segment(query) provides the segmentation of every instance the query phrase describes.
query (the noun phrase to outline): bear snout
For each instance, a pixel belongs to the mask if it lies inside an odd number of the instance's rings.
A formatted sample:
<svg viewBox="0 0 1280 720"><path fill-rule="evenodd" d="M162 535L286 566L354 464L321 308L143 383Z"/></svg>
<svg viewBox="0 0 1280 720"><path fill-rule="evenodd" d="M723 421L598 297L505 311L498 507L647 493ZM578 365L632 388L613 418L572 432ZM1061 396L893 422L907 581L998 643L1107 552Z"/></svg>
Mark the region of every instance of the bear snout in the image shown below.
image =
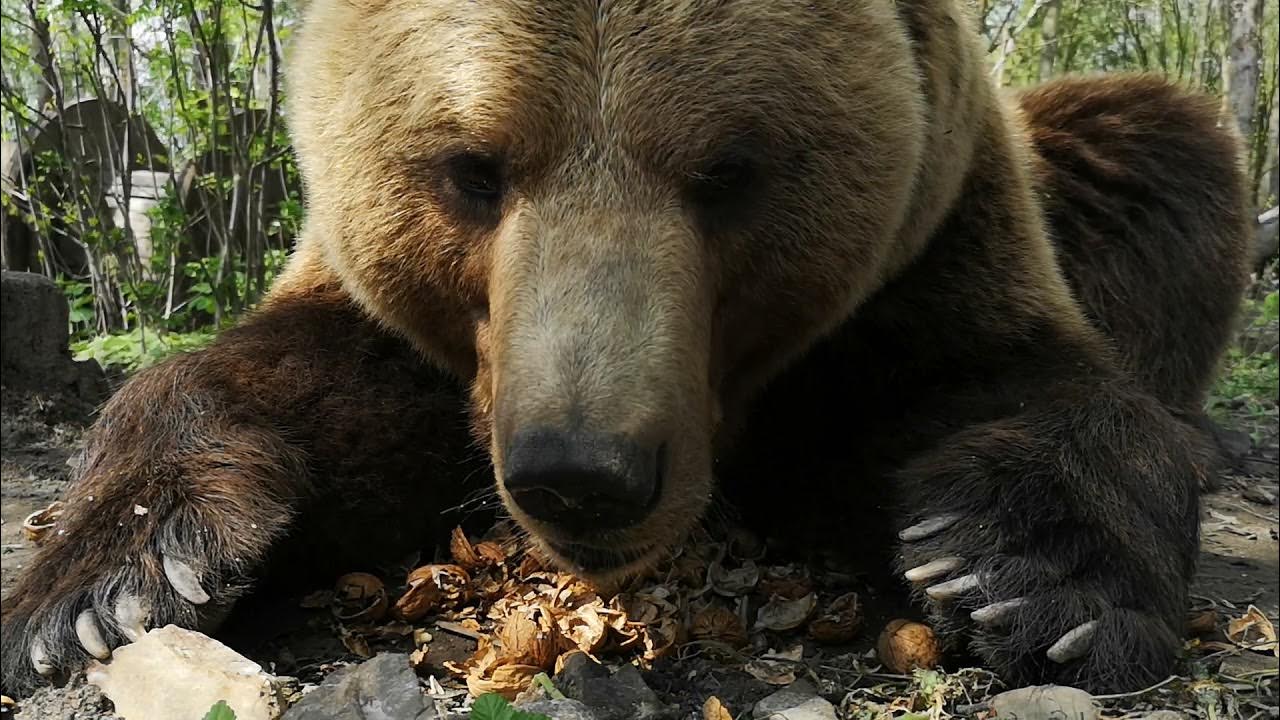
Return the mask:
<svg viewBox="0 0 1280 720"><path fill-rule="evenodd" d="M593 535L632 527L643 521L655 508L660 497L667 464L666 444L651 442L627 435L599 433L581 429L565 430L543 427L517 429L508 444L503 465L503 483L513 502L530 517L550 526L571 541L590 540Z"/></svg>

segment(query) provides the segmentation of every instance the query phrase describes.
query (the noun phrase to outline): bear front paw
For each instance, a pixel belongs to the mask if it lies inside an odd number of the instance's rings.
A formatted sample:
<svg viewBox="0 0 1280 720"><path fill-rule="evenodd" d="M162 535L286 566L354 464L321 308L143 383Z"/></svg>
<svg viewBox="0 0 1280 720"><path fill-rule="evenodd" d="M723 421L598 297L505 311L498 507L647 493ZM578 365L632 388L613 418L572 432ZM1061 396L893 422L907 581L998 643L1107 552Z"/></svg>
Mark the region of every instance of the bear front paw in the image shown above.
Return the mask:
<svg viewBox="0 0 1280 720"><path fill-rule="evenodd" d="M132 527L123 519L111 537L100 537L82 512L60 522L63 533L41 549L11 593L3 609L3 683L6 694L26 694L42 678L80 669L93 659L108 660L116 647L137 640L151 628L172 624L204 630L224 617L241 589L240 571L221 554L228 546L208 528L194 526L179 512L154 522L137 516ZM203 547L177 538L209 540Z"/></svg>
<svg viewBox="0 0 1280 720"><path fill-rule="evenodd" d="M188 562L161 554L164 582L159 586L147 587L147 581L139 577L131 577L127 569L117 570L113 578L100 580L99 587L87 589L86 594L92 606L79 610L71 627L78 649L99 660L108 660L117 641L132 642L140 638L151 627L171 622L194 613L196 608L209 604L210 597L201 584L200 573ZM40 675L50 676L58 669L54 659L67 656L66 646L73 641L70 636L58 637L60 631L65 634L66 629L51 623L47 628L32 627L27 630L30 640L28 654L33 669ZM110 597L112 585L130 590L122 590ZM53 607L45 613L56 618L60 613ZM103 607L107 614L105 619L98 617ZM49 651L51 645L58 648L56 656ZM165 598L169 593L176 594L177 598ZM166 608L162 614L157 608Z"/></svg>
<svg viewBox="0 0 1280 720"><path fill-rule="evenodd" d="M1093 691L1132 690L1166 676L1172 668L1178 645L1176 598L1185 597L1181 577L1162 577L1140 551L1117 548L1097 554L1083 551L1089 542L1056 543L1046 535L1038 542L1017 548L1001 547L1000 537L1008 537L996 518L972 518L953 512L921 519L900 532L905 579L913 585L937 627L952 645L966 645L1008 682L1018 684L1053 682L1080 686Z"/></svg>
<svg viewBox="0 0 1280 720"><path fill-rule="evenodd" d="M296 466L267 459L289 457L271 445L272 437L243 428L209 450L194 448L138 463L115 442L92 446L86 474L72 486L62 517L6 597L0 616L2 683L5 694L24 695L44 678L81 669L93 659L107 660L115 647L137 640L150 629L171 624L206 631L220 622L260 568L275 541L289 528L295 510L290 489L283 478L301 477Z"/></svg>

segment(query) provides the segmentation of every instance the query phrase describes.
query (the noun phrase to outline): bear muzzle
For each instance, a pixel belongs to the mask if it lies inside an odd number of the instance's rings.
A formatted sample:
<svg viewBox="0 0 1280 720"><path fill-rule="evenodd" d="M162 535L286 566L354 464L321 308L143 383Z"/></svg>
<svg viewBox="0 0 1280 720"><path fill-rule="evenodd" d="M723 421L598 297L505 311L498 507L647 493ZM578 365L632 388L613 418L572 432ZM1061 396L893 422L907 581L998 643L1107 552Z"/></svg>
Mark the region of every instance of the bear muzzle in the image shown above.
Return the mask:
<svg viewBox="0 0 1280 720"><path fill-rule="evenodd" d="M667 462L667 443L656 444L625 435L600 433L583 429L565 430L534 426L517 431L511 439L506 450L503 483L513 502L530 517L553 528L575 547L599 534L626 529L642 522L655 508L661 495ZM570 546L568 554L576 556L590 554Z"/></svg>

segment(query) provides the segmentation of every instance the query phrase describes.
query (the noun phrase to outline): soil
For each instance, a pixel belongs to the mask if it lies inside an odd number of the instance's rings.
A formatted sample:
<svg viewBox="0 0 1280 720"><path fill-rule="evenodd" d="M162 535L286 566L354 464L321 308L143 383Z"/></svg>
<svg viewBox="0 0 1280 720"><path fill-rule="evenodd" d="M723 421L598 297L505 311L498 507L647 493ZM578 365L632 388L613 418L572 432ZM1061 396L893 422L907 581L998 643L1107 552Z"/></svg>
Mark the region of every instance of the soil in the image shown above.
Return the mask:
<svg viewBox="0 0 1280 720"><path fill-rule="evenodd" d="M1278 428L1250 423L1256 437L1229 433L1238 449L1233 468L1223 473L1219 486L1203 498L1202 551L1191 611L1215 610L1221 623L1255 606L1275 623L1280 613L1280 540L1280 519L1275 498L1280 495ZM6 595L34 549L22 534L23 518L60 497L70 479L79 441L93 409L77 401L5 394L0 427L3 455L0 464L0 589ZM326 612L301 608L298 597L257 600L251 612L237 612L240 619L225 629L224 640L271 671L312 684L346 662L358 660L334 633ZM714 694L738 716L775 688L738 669L744 657L728 658L692 644L658 663L645 679L664 701L679 705L682 717L700 717L702 703ZM875 664L868 655L875 631L854 647L806 651L807 674L830 699L838 700L855 685L864 688L872 680L908 691L909 678L868 675L865 668ZM79 677L62 688L46 688L21 703L20 719L81 720L110 717L108 703ZM441 663L466 658L475 648L474 640L433 630L431 664L443 682L447 676ZM901 608L878 601L874 588L866 588L867 628L876 629ZM1276 674L1264 674L1262 693L1263 716L1275 717ZM1177 707L1190 693L1173 692L1168 685L1165 705L1146 696L1140 708ZM371 646L412 650L409 638L392 636Z"/></svg>

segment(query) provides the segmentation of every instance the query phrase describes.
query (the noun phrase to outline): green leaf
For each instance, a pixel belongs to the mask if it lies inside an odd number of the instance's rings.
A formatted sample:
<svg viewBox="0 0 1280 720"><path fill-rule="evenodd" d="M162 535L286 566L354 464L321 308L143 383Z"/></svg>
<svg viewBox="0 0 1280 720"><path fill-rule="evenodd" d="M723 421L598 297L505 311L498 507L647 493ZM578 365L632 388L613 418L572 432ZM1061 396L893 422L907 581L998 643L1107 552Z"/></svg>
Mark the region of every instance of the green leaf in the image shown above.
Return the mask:
<svg viewBox="0 0 1280 720"><path fill-rule="evenodd" d="M236 720L236 716L233 710L227 705L225 701L218 701L208 712L202 720Z"/></svg>
<svg viewBox="0 0 1280 720"><path fill-rule="evenodd" d="M496 694L486 694L476 699L472 706L471 713L471 720L552 720L547 716L542 714L525 712L515 709L503 696Z"/></svg>

